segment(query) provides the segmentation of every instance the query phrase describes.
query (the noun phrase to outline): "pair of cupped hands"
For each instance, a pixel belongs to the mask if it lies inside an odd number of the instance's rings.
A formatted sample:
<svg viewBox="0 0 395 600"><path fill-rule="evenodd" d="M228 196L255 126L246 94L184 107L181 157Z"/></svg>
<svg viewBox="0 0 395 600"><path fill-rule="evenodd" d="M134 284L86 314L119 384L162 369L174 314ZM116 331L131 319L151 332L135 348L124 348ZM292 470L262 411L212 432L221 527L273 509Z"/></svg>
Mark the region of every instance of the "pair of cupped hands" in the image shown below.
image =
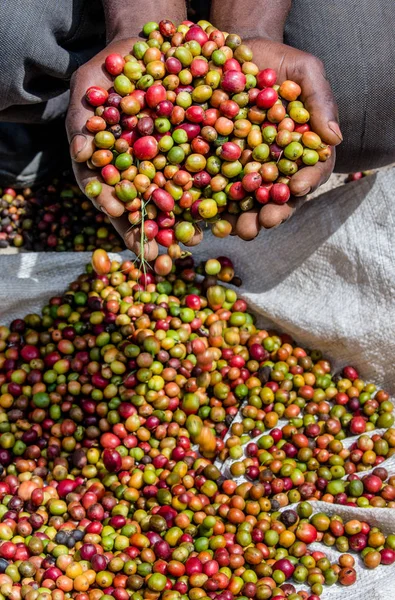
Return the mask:
<svg viewBox="0 0 395 600"><path fill-rule="evenodd" d="M310 114L310 123L312 128L324 142L334 147L342 141L338 120L337 106L322 63L316 57L278 42L261 38L245 41L253 51L255 63L261 68L273 68L278 74L278 83L288 79L296 81L302 88L301 98ZM94 84L108 89L113 81L103 68L105 57L111 53L128 54L136 40L129 39L111 42L106 48L77 70L72 79L70 103L66 123L67 132L70 145L70 152L77 181L82 190L96 174L87 167L86 162L95 150L93 135L86 130L85 124L88 118L92 116L92 109L84 101L86 89ZM244 240L253 240L262 228L266 229L275 227L287 220L304 201L306 196L327 181L334 168L335 160L335 148L329 160L302 169L293 176L290 183L291 199L287 204L279 205L269 204L257 209L244 213L239 216L225 215L232 225L232 234ZM137 255L141 253L140 240L140 233L137 227L131 228L122 202L116 198L113 188L103 183L100 195L93 200L95 206L109 216L113 225L123 239L127 247ZM158 244L154 240L145 244L144 253L146 260L154 260L158 254ZM201 240L202 234L198 232L188 245L197 245Z"/></svg>

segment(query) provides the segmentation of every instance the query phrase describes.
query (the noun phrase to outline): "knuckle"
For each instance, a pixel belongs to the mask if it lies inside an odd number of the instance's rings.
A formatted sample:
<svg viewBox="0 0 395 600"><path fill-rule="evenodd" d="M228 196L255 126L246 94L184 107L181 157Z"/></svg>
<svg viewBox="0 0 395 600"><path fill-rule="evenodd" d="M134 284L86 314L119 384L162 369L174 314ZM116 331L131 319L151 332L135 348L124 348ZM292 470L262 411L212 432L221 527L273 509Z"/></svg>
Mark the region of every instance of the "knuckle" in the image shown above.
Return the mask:
<svg viewBox="0 0 395 600"><path fill-rule="evenodd" d="M323 171L320 183L318 184L321 185L327 182L331 176L332 175L333 167L335 165L328 165L328 167L324 170Z"/></svg>
<svg viewBox="0 0 395 600"><path fill-rule="evenodd" d="M325 68L324 64L321 59L317 58L318 57L313 56L313 64L315 65L316 69L323 73L325 73Z"/></svg>
<svg viewBox="0 0 395 600"><path fill-rule="evenodd" d="M73 126L73 124L78 116L78 112L79 112L77 107L70 104L67 113L65 121L66 130L68 131L70 136L74 134L72 130Z"/></svg>
<svg viewBox="0 0 395 600"><path fill-rule="evenodd" d="M72 94L73 92L73 91L75 87L78 75L77 76L78 71L77 69L72 75L70 81L70 89Z"/></svg>
<svg viewBox="0 0 395 600"><path fill-rule="evenodd" d="M80 66L72 75L70 81L70 88L71 94L72 94L80 79L82 80L84 76L84 66Z"/></svg>
<svg viewBox="0 0 395 600"><path fill-rule="evenodd" d="M314 55L307 52L306 57L306 61L308 65L309 69L313 69L315 72L319 72L323 74L325 73L325 69L324 64L321 59Z"/></svg>
<svg viewBox="0 0 395 600"><path fill-rule="evenodd" d="M297 67L298 72L300 75L304 74L309 73L315 77L319 76L326 79L325 66L321 59L309 53L305 53L303 60L298 62Z"/></svg>

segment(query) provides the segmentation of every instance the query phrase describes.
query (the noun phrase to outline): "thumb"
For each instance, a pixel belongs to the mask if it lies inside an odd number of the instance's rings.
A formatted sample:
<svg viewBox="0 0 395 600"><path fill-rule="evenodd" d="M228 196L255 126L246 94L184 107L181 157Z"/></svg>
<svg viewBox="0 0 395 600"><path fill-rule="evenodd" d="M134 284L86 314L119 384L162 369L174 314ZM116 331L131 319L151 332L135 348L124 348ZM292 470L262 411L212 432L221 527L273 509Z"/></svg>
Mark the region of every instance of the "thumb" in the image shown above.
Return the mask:
<svg viewBox="0 0 395 600"><path fill-rule="evenodd" d="M70 146L70 154L72 159L77 162L86 162L90 158L95 150L95 146L93 136L88 135L84 133L78 133L71 137Z"/></svg>

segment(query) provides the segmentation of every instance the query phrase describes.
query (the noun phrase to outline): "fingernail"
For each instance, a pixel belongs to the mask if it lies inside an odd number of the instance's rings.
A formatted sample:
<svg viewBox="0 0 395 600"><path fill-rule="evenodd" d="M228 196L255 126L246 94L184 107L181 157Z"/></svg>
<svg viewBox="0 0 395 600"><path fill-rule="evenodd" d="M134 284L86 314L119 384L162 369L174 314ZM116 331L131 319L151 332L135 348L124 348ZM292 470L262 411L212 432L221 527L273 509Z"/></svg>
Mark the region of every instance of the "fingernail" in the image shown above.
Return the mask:
<svg viewBox="0 0 395 600"><path fill-rule="evenodd" d="M335 135L339 138L340 142L343 141L343 137L339 126L337 122L331 121L328 124L329 127Z"/></svg>
<svg viewBox="0 0 395 600"><path fill-rule="evenodd" d="M103 213L107 216L110 217L109 213L108 212L105 207L101 205L97 202L95 198L90 198L91 201L96 210Z"/></svg>
<svg viewBox="0 0 395 600"><path fill-rule="evenodd" d="M72 159L76 160L80 152L85 148L87 141L87 139L85 135L81 134L77 134L73 139L71 143L71 155Z"/></svg>
<svg viewBox="0 0 395 600"><path fill-rule="evenodd" d="M271 228L273 230L274 230L282 226L285 221L288 220L289 217L288 217L285 219L281 220L278 224Z"/></svg>
<svg viewBox="0 0 395 600"><path fill-rule="evenodd" d="M311 187L310 186L306 188L305 188L297 193L297 196L304 196L308 195L311 191Z"/></svg>
<svg viewBox="0 0 395 600"><path fill-rule="evenodd" d="M291 213L289 214L278 223L274 226L270 228L267 228L267 230L274 230L280 227L286 222L287 222L293 213Z"/></svg>
<svg viewBox="0 0 395 600"><path fill-rule="evenodd" d="M101 212L103 212L106 216L110 217L110 214L109 213L105 207L101 205L99 208L100 208Z"/></svg>

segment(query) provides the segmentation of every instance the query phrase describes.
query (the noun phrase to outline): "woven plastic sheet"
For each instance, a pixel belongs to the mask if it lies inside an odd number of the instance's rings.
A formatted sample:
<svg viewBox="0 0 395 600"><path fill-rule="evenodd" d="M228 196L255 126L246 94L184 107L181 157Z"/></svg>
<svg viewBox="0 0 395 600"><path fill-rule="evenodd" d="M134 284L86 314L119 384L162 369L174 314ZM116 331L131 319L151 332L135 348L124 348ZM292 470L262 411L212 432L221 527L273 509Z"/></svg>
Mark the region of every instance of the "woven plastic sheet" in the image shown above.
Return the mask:
<svg viewBox="0 0 395 600"><path fill-rule="evenodd" d="M290 220L274 230L262 231L256 240L248 243L232 237L222 240L212 237L207 230L203 243L193 250L197 260L225 254L234 260L237 274L243 278L243 285L239 292L249 303L250 308L258 317L259 324L290 333L303 346L320 349L334 361L335 368L349 363L357 367L366 380L376 381L391 392L395 392L395 371L393 366L395 351L395 224L393 190L395 186L395 169L338 188L303 206ZM0 315L2 322L39 309L51 295L58 294L81 272L90 258L89 253L39 253L1 256Z"/></svg>
<svg viewBox="0 0 395 600"><path fill-rule="evenodd" d="M355 554L351 553L356 559L355 569L357 573L357 582L353 586L347 587L336 585L330 587L324 586L324 592L321 596L322 600L395 600L395 566L380 566L373 570L366 569L361 559ZM314 513L323 512L329 515L339 515L346 521L353 519L358 519L362 521L367 521L373 526L379 527L385 535L395 532L395 509L362 509L329 504L322 502L312 502ZM332 562L337 562L341 553L334 548L329 548L320 543L315 543L310 546L311 550L323 551ZM295 504L286 508L295 508Z"/></svg>
<svg viewBox="0 0 395 600"><path fill-rule="evenodd" d="M372 571L365 567L361 558L352 553L356 560L357 582L354 586L347 588L336 586L330 587L324 586L323 600L395 600L395 566L381 566ZM327 503L318 501L312 503L314 513L323 512L329 515L339 515L345 520L357 519L368 522L371 526L378 527L387 535L395 533L395 509L385 508L358 508ZM248 443L243 446L244 455L236 460L228 459L224 462L217 461L216 465L224 476L235 480L238 485L248 481L244 476L234 477L231 473L230 468L233 463L243 460L246 455L245 451ZM309 546L310 549L324 552L332 562L337 562L341 553L334 548L329 548L322 543L316 543ZM389 476L395 475L395 454L379 465L387 469ZM342 441L344 447L349 448L360 436L351 436ZM366 434L370 436L384 433L385 429L377 429ZM242 421L240 410L233 423ZM251 440L256 443L259 438L271 432L267 431L261 435ZM287 424L287 420L280 420L277 427ZM296 508L297 504L286 506L283 510ZM360 473L361 477L370 473L373 469ZM298 589L309 589L302 586Z"/></svg>
<svg viewBox="0 0 395 600"><path fill-rule="evenodd" d="M352 553L356 560L357 582L354 586L347 588L336 586L330 587L324 586L323 600L395 600L395 566L381 566L373 571L365 568L362 560L356 554ZM316 501L311 503L313 507L314 513L323 512L329 515L339 515L345 520L357 519L368 522L371 526L378 527L387 535L395 533L395 509L385 508L358 508ZM216 465L224 476L235 480L238 485L248 481L244 476L234 477L230 470L231 465L246 458L246 449L248 443L243 446L243 456L236 460L228 459L222 463L217 460ZM311 549L324 552L332 562L337 562L340 554L335 548L329 548L322 543L315 543L310 546ZM385 468L390 476L395 476L395 454L379 465ZM349 448L357 441L360 436L351 436L342 440L344 448ZM366 434L371 437L375 434L383 434L386 429L377 429ZM269 430L250 440L256 443L262 436L270 434ZM233 421L233 424L242 420L241 409ZM289 422L281 418L276 426L280 428ZM374 468L360 473L361 478L371 472ZM290 505L280 510L295 509L297 505ZM298 589L309 589L302 586Z"/></svg>
<svg viewBox="0 0 395 600"><path fill-rule="evenodd" d="M391 170L336 189L305 205L291 219L276 230L262 232L257 239L249 243L233 238L219 240L206 233L204 242L193 252L197 260L223 255L229 256L235 262L237 274L244 280L238 293L248 301L250 310L256 314L259 325L287 332L304 347L321 349L326 357L331 359L336 369L347 364L354 365L366 381L372 381L394 394L395 388L394 358L395 352L395 260L393 196L395 171ZM51 296L60 294L83 270L90 257L88 253L41 254L4 255L0 259L1 270L0 295L0 323L7 323L12 319L33 312L38 312ZM358 562L358 584L350 588L326 587L322 600L395 600L395 567L382 567L370 572ZM359 509L324 504L324 511L375 522L387 533L395 533L395 509ZM395 459L390 459L391 474L395 473ZM336 550L325 549L332 558L336 557ZM322 510L321 503L315 503L316 510Z"/></svg>

